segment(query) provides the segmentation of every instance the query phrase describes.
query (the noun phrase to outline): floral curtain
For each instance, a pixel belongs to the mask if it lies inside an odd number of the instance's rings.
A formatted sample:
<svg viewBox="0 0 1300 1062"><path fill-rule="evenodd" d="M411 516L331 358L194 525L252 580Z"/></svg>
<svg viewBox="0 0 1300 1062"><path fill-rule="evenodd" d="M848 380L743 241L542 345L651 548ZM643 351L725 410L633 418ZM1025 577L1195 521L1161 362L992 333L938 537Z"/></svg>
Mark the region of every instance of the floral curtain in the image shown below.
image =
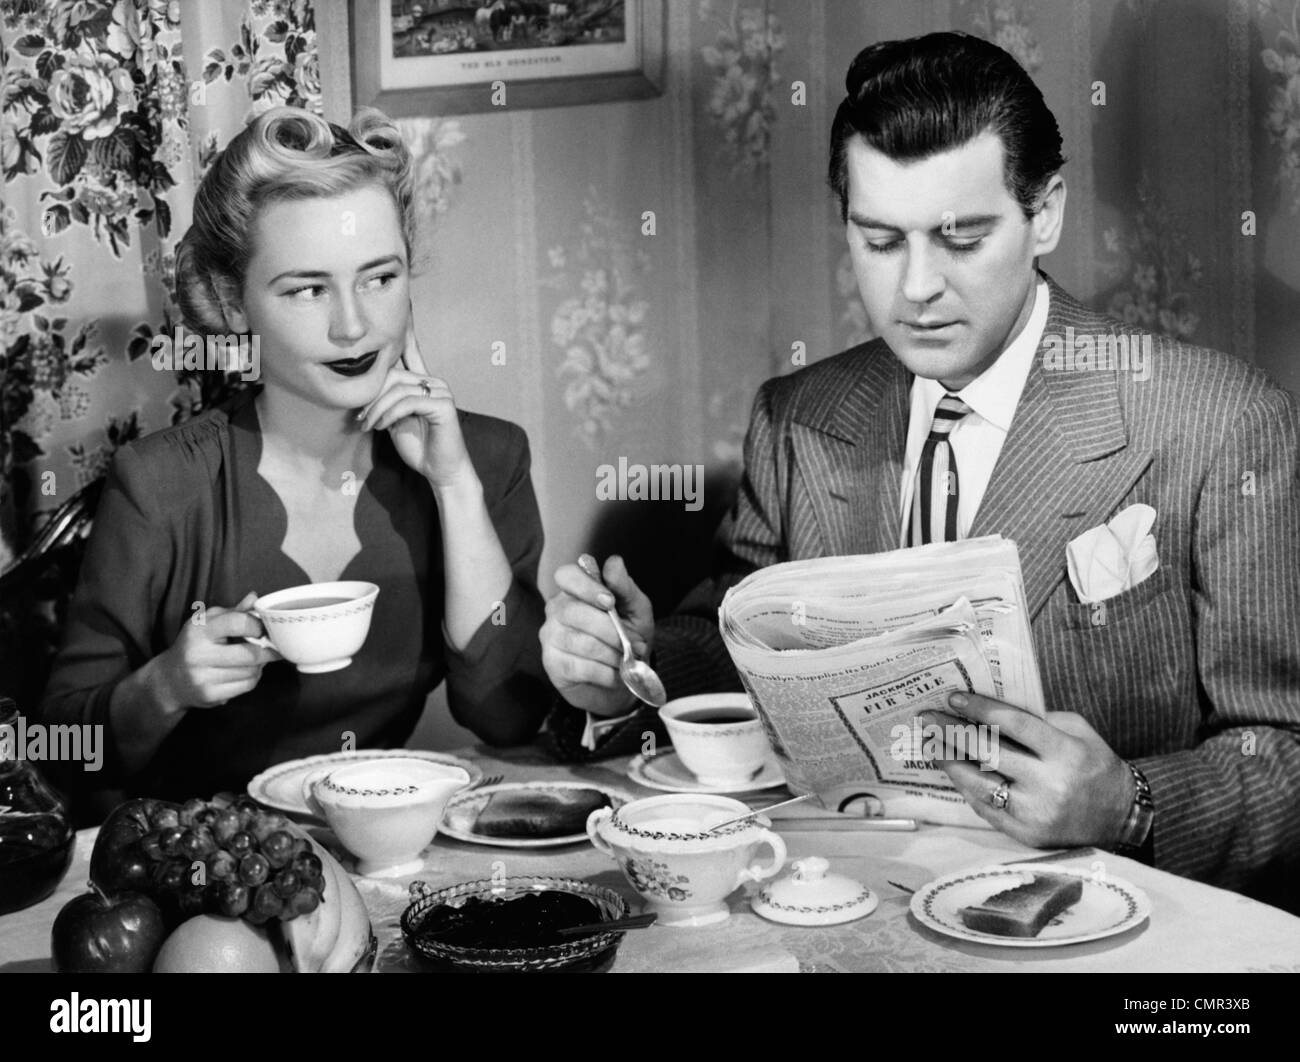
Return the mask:
<svg viewBox="0 0 1300 1062"><path fill-rule="evenodd" d="M0 571L22 550L42 516L102 474L114 448L144 432L191 417L221 394L228 381L195 371L155 371L148 355L154 334L172 335L179 323L171 277L176 242L188 226L192 195L206 164L252 112L280 103L321 109L313 14L307 0L264 0L216 5L159 0L0 0L0 60L3 64L3 164L6 188L0 236Z"/></svg>
<svg viewBox="0 0 1300 1062"><path fill-rule="evenodd" d="M175 245L189 225L192 197L207 163L253 113L279 103L321 110L313 11L307 0L261 0L219 4L157 0L0 0L0 64L3 68L2 156L5 184L0 235L0 574L12 565L50 513L102 476L114 449L141 434L191 417L238 385L237 377L195 370L156 370L149 354L154 335L173 335L179 325L172 280ZM70 588L55 581L22 598L0 602L0 640L5 641L4 680L31 696L57 634L53 610ZM14 677L16 667L36 673L28 682Z"/></svg>

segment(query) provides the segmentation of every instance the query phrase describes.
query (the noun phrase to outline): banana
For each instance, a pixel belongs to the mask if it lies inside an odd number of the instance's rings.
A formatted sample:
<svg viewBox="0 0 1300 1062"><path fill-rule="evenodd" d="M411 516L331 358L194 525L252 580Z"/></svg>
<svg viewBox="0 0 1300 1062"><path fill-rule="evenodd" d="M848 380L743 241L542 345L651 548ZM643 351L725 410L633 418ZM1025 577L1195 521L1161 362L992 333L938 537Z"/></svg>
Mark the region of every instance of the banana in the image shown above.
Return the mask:
<svg viewBox="0 0 1300 1062"><path fill-rule="evenodd" d="M336 896L341 906L341 924L336 943L321 969L323 973L352 973L366 956L372 945L372 928L368 912L360 894L342 866L334 862L334 869L337 880Z"/></svg>
<svg viewBox="0 0 1300 1062"><path fill-rule="evenodd" d="M298 973L347 973L364 964L373 942L372 928L368 912L354 883L342 865L306 831L295 825L292 830L308 839L321 862L324 887L322 901L314 911L283 923L284 936Z"/></svg>
<svg viewBox="0 0 1300 1062"><path fill-rule="evenodd" d="M308 840L322 865L323 890L321 903L309 914L301 915L282 924L284 938L292 959L295 971L301 973L318 973L338 943L344 907L339 898L342 891L337 879L340 874L346 877L336 860L304 830L293 824L292 831ZM349 880L346 887L356 890Z"/></svg>

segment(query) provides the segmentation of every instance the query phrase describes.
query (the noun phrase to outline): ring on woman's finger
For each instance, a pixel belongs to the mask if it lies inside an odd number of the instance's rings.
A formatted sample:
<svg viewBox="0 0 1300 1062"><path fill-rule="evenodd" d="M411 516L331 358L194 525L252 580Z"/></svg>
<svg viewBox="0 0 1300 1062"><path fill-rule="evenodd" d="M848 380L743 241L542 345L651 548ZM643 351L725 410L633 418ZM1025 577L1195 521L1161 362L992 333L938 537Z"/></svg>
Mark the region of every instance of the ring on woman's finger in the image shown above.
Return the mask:
<svg viewBox="0 0 1300 1062"><path fill-rule="evenodd" d="M990 795L990 800L993 807L1002 810L1006 810L1008 806L1010 797L1010 781L1004 781L994 788Z"/></svg>
<svg viewBox="0 0 1300 1062"><path fill-rule="evenodd" d="M432 385L428 379L422 379L419 384L420 387L425 397L432 397Z"/></svg>

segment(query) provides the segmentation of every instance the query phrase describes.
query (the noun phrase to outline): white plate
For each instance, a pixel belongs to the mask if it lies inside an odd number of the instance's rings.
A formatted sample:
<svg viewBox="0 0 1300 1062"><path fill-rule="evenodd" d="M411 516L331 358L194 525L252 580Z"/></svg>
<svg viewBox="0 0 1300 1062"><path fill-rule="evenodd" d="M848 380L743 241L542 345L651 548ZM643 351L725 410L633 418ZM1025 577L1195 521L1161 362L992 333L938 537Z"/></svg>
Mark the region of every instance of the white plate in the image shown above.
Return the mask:
<svg viewBox="0 0 1300 1062"><path fill-rule="evenodd" d="M505 791L535 790L591 789L606 794L614 810L633 799L630 795L599 784L584 782L539 782L507 783L483 787L454 796L447 806L439 830L439 834L465 841L489 846L515 848L540 848L586 843L590 840L585 832L557 837L508 837L483 835L474 830L477 816L492 794Z"/></svg>
<svg viewBox="0 0 1300 1062"><path fill-rule="evenodd" d="M1106 938L1136 927L1150 917L1151 905L1143 891L1121 878L1087 869L1028 863L990 866L946 875L922 887L911 899L911 912L922 924L938 932L968 942L1011 947L1053 947ZM984 902L995 893L1029 882L1033 874L1053 873L1082 878L1083 890L1080 900L1043 928L1036 938L1017 938L975 931L965 926L960 917L959 909Z"/></svg>
<svg viewBox="0 0 1300 1062"><path fill-rule="evenodd" d="M693 773L686 768L672 748L668 747L647 755L638 755L628 765L628 775L633 780L647 787L665 792L699 794L725 794L758 791L783 786L785 779L776 760L770 760L749 783L738 786L711 786L701 783Z"/></svg>
<svg viewBox="0 0 1300 1062"><path fill-rule="evenodd" d="M446 753L408 749L358 750L325 754L285 762L270 768L253 778L248 784L247 791L254 799L271 808L317 819L303 801L301 793L303 780L312 772L362 760L385 758L412 758L464 768L469 774L471 786L483 778L483 771L470 761Z"/></svg>

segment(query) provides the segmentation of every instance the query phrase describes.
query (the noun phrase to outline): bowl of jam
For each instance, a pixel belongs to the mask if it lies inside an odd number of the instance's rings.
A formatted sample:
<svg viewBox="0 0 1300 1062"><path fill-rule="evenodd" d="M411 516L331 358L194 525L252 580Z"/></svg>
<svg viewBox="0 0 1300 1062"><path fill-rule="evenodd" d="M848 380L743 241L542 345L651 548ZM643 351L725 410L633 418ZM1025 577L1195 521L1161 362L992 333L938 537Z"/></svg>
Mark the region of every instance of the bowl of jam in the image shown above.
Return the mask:
<svg viewBox="0 0 1300 1062"><path fill-rule="evenodd" d="M624 931L594 931L576 936L562 935L559 930L625 918L629 909L622 897L611 889L574 879L538 876L476 880L437 890L420 881L411 885L412 901L400 920L407 944L434 970L469 972L603 972L612 965Z"/></svg>

